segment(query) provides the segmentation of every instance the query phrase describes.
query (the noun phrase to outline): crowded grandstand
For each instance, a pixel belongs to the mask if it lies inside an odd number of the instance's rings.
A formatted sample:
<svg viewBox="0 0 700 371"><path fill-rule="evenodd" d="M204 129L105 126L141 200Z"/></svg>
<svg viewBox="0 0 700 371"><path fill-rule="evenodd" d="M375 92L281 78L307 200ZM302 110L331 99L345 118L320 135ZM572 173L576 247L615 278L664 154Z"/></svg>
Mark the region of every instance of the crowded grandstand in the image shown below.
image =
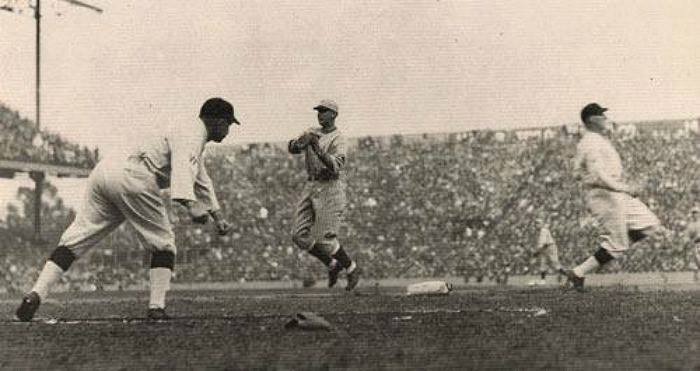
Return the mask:
<svg viewBox="0 0 700 371"><path fill-rule="evenodd" d="M345 239L370 279L417 277L460 276L467 281L507 283L508 276L533 273L532 251L537 233L533 220L543 213L551 217L551 230L559 246L562 261L566 266L590 254L594 244L596 223L585 214L580 186L570 170L578 133L576 126L565 126L507 131L484 130L436 135L365 137L353 139L349 150L347 230ZM172 207L171 217L186 223L173 223L178 247L175 282L241 282L255 280L303 280L323 272L308 268L310 257L294 246L290 237L295 201L303 182L303 163L287 153L286 143L257 143L211 147L206 161L226 218L235 223L232 234L214 237L202 226L191 224L178 207ZM689 211L698 197L698 119L619 125L612 136L628 171L643 182L642 198L671 232L667 240L646 242L606 269L632 272L694 270L693 250L683 233ZM44 196L42 218L44 230L39 243L33 233L32 190L20 187L16 203L8 205L0 227L2 272L0 287L21 291L20 285L34 280L41 263L75 214L58 198L56 188L48 184ZM103 241L68 274L65 282L75 289L97 289L110 285L125 287L143 282L149 256L124 226ZM6 107L0 105L0 127L4 133L0 147L0 159L91 168L98 159L97 151L67 141L55 134L36 131L34 124Z"/></svg>

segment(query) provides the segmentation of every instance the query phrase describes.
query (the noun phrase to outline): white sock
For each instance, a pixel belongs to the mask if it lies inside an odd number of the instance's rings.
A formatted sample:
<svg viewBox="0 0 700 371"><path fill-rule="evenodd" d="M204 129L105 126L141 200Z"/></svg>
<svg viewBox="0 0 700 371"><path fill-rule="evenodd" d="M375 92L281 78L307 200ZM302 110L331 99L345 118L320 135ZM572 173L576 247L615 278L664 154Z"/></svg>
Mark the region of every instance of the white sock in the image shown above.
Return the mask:
<svg viewBox="0 0 700 371"><path fill-rule="evenodd" d="M346 270L347 273L351 273L355 270L357 266L355 262L356 261L352 261L350 265Z"/></svg>
<svg viewBox="0 0 700 371"><path fill-rule="evenodd" d="M599 267L600 265L596 258L593 256L591 256L578 266L573 269L574 274L580 277L584 276L588 273Z"/></svg>
<svg viewBox="0 0 700 371"><path fill-rule="evenodd" d="M150 297L149 308L165 308L165 296L170 287L170 282L172 274L172 270L167 268L150 268Z"/></svg>
<svg viewBox="0 0 700 371"><path fill-rule="evenodd" d="M46 298L52 285L59 281L61 277L64 272L57 264L50 260L45 263L45 264L32 290L37 293L42 301Z"/></svg>

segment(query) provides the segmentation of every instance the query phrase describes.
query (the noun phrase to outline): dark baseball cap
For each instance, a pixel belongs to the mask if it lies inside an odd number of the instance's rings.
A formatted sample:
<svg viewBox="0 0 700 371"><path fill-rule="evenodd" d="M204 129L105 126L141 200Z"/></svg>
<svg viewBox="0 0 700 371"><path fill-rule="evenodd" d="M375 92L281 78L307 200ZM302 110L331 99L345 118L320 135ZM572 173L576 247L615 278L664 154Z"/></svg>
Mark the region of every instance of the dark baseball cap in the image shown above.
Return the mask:
<svg viewBox="0 0 700 371"><path fill-rule="evenodd" d="M222 118L226 119L230 123L235 123L239 125L241 123L235 118L234 113L234 108L230 103L223 99L218 97L209 99L201 106L199 118L205 118L203 117L213 118Z"/></svg>
<svg viewBox="0 0 700 371"><path fill-rule="evenodd" d="M581 120L585 123L586 119L590 117L590 116L594 116L601 115L608 110L608 109L601 106L597 103L590 103L583 108L581 112Z"/></svg>

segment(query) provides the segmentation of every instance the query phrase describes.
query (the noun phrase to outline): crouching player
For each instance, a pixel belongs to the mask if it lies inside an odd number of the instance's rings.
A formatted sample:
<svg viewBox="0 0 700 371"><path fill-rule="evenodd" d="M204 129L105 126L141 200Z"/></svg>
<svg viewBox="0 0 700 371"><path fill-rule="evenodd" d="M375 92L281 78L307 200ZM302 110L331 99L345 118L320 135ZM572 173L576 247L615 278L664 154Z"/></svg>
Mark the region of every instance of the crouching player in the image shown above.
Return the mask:
<svg viewBox="0 0 700 371"><path fill-rule="evenodd" d="M237 123L231 104L220 98L213 98L206 101L200 109L200 122L187 123L173 126L162 135L152 138L124 160L110 161L104 160L98 163L89 176L87 191L75 219L62 236L57 247L49 257L31 291L25 295L16 313L19 321L30 321L51 288L69 268L73 262L125 221L132 225L141 244L151 251L149 318L158 320L169 318L165 311L165 300L174 267L176 248L167 210L160 193L160 189L170 188L171 199L185 207L194 222L204 224L212 217L219 234L226 234L230 228L230 224L222 218L212 182L206 171L202 157L205 144L210 141L220 142L227 136L231 123Z"/></svg>

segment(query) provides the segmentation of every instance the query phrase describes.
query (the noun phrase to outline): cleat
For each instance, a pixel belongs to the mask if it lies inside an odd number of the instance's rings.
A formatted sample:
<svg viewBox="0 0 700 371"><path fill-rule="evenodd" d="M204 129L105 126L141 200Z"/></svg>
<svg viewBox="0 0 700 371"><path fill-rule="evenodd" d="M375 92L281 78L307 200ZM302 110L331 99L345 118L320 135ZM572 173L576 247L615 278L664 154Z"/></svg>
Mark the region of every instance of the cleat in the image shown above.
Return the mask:
<svg viewBox="0 0 700 371"><path fill-rule="evenodd" d="M338 280L339 275L343 269L337 261L329 267L328 276L328 287L330 288L334 287Z"/></svg>
<svg viewBox="0 0 700 371"><path fill-rule="evenodd" d="M580 277L576 275L573 271L574 270L566 269L568 270L563 270L563 274L567 277L568 282L570 282L575 290L579 292L584 292L584 285L585 277Z"/></svg>
<svg viewBox="0 0 700 371"><path fill-rule="evenodd" d="M32 320L36 311L39 307L41 302L39 295L33 291L24 296L20 305L16 312L16 315L19 320L23 322L28 322Z"/></svg>
<svg viewBox="0 0 700 371"><path fill-rule="evenodd" d="M171 318L166 312L164 308L149 308L147 314L148 319L156 321L165 320L171 319Z"/></svg>
<svg viewBox="0 0 700 371"><path fill-rule="evenodd" d="M356 287L359 282L361 274L361 271L359 267L356 267L352 272L347 274L347 284L346 289L347 291L351 291Z"/></svg>

